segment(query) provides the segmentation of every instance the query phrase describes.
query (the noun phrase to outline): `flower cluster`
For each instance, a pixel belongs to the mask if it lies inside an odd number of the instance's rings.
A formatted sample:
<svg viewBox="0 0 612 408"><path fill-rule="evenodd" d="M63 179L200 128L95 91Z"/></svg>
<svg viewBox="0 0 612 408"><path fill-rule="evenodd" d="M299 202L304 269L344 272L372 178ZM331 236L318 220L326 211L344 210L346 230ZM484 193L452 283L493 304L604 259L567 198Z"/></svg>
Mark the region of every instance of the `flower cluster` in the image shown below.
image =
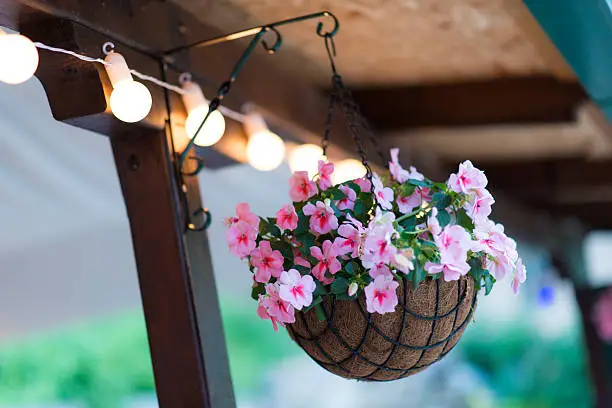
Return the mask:
<svg viewBox="0 0 612 408"><path fill-rule="evenodd" d="M271 320L275 328L295 322L295 310L315 309L320 318L325 318L320 304L326 295L341 300L352 300L363 294L368 312L382 314L395 311L398 301L396 292L402 279L416 287L425 279L457 280L469 274L473 277L478 289L483 288L489 294L495 282L511 274L511 287L516 294L526 278L525 268L516 249L516 242L505 234L503 226L488 219L494 200L487 188L487 177L469 161L460 164L457 173L451 175L446 183L436 183L426 178L413 167L405 170L398 161L398 149L392 149L388 175L376 175L335 185L331 181L334 165L320 160L317 175L311 180L306 172L295 172L291 178L289 194L293 202L282 207L273 218L261 218L252 213L247 203L237 205L236 216L225 220L228 227L226 239L232 253L248 262L254 281L252 295L258 302L257 314L263 319Z"/></svg>

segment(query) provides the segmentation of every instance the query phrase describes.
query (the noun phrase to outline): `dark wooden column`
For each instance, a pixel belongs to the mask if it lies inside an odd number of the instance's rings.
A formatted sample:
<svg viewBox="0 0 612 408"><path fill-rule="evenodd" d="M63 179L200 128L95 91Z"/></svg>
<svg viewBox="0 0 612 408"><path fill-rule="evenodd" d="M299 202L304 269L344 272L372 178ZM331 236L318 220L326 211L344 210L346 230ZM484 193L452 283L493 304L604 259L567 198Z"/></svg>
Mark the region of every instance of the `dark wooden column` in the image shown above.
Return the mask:
<svg viewBox="0 0 612 408"><path fill-rule="evenodd" d="M110 138L130 224L153 365L160 407L211 407L207 384L190 276L189 265L183 236L178 189L173 174L171 157L163 131L136 130L129 135Z"/></svg>

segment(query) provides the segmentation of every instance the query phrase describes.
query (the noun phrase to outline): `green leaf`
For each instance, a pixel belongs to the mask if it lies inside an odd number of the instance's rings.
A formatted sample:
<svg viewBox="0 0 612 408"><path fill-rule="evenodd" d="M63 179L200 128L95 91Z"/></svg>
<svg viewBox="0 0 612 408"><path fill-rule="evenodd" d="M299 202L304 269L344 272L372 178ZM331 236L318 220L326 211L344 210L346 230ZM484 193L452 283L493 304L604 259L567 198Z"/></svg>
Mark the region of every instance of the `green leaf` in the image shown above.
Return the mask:
<svg viewBox="0 0 612 408"><path fill-rule="evenodd" d="M414 230L416 226L416 217L410 217L401 221L399 224L401 226L405 229L409 231L414 231Z"/></svg>
<svg viewBox="0 0 612 408"><path fill-rule="evenodd" d="M482 278L485 271L482 267L482 261L478 258L471 258L467 261L471 268L469 273L471 274L474 279L476 287L475 286L476 290L480 290Z"/></svg>
<svg viewBox="0 0 612 408"><path fill-rule="evenodd" d="M358 216L362 215L367 212L367 208L365 204L362 200L358 199L359 200L356 200L353 211L354 211L355 215Z"/></svg>
<svg viewBox="0 0 612 408"><path fill-rule="evenodd" d="M313 296L320 296L327 295L328 293L327 289L325 287L321 282L317 280L316 283L316 287L314 293L313 291Z"/></svg>
<svg viewBox="0 0 612 408"><path fill-rule="evenodd" d="M423 187L429 187L432 185L431 181L425 180L409 179L407 182L412 185L414 186Z"/></svg>
<svg viewBox="0 0 612 408"><path fill-rule="evenodd" d="M439 210L438 214L436 218L437 218L441 228L443 228L449 224L451 220L451 218L447 211L443 210Z"/></svg>
<svg viewBox="0 0 612 408"><path fill-rule="evenodd" d="M261 218L259 225L259 231L260 235L264 235L269 234L277 238L281 238L281 231L275 223L275 218L265 219Z"/></svg>
<svg viewBox="0 0 612 408"><path fill-rule="evenodd" d="M400 191L400 195L404 197L407 197L413 194L415 190L415 186L407 183L403 183L405 184L400 185L399 189Z"/></svg>
<svg viewBox="0 0 612 408"><path fill-rule="evenodd" d="M331 188L326 191L326 193L330 195L330 197L334 200L340 200L344 198L346 198L346 194L339 189L337 188Z"/></svg>
<svg viewBox="0 0 612 408"><path fill-rule="evenodd" d="M308 257L310 256L310 248L315 245L315 236L309 233L303 233L295 236L298 243L302 244L302 245L299 249L303 256Z"/></svg>
<svg viewBox="0 0 612 408"><path fill-rule="evenodd" d="M338 295L337 294L347 293L348 289L349 283L345 278L341 277L336 277L332 283L331 286L331 293Z"/></svg>
<svg viewBox="0 0 612 408"><path fill-rule="evenodd" d="M261 283L258 283L252 287L251 297L255 300L257 300L259 299L259 295L261 295L265 294L265 285Z"/></svg>
<svg viewBox="0 0 612 408"><path fill-rule="evenodd" d="M348 295L348 292L344 292L346 293L343 293L335 295L337 300L353 300L357 298L358 297L357 292L355 295L351 296Z"/></svg>
<svg viewBox="0 0 612 408"><path fill-rule="evenodd" d="M301 212L299 213L298 214L298 225L294 232L296 234L294 235L298 235L308 232L309 228L309 218L306 216Z"/></svg>
<svg viewBox="0 0 612 408"><path fill-rule="evenodd" d="M474 226L473 222L469 216L468 216L464 210L460 210L456 212L457 222L457 224L461 226L467 230L471 232L474 230Z"/></svg>
<svg viewBox="0 0 612 408"><path fill-rule="evenodd" d="M291 268L297 270L301 275L305 275L310 274L311 270L309 270L311 269L301 265L292 265Z"/></svg>
<svg viewBox="0 0 612 408"><path fill-rule="evenodd" d="M361 187L360 189L359 185L352 181L350 181L348 182L342 183L342 184L347 186L353 190L358 194L361 192Z"/></svg>
<svg viewBox="0 0 612 408"><path fill-rule="evenodd" d="M314 306L315 311L318 319L320 320L318 321L323 321L327 320L327 317L323 308L321 304L319 303Z"/></svg>
<svg viewBox="0 0 612 408"><path fill-rule="evenodd" d="M420 283L426 278L426 273L421 262L415 262L415 268L412 272L411 274L412 276L412 280L413 288L417 288Z"/></svg>
<svg viewBox="0 0 612 408"><path fill-rule="evenodd" d="M452 200L450 196L444 192L437 192L433 195L432 200L432 205L439 209L439 210L443 210L445 209L451 204Z"/></svg>
<svg viewBox="0 0 612 408"><path fill-rule="evenodd" d="M492 289L494 284L496 281L494 277L489 273L485 269L486 274L484 275L485 289L485 295L489 295Z"/></svg>

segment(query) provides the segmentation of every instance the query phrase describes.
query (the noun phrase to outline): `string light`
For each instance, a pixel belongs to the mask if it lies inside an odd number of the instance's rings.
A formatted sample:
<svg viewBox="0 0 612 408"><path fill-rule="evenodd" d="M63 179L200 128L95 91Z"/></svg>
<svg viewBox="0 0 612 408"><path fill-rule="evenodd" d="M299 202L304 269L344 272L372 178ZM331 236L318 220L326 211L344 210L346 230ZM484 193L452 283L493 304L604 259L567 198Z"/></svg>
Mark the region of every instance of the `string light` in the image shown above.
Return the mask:
<svg viewBox="0 0 612 408"><path fill-rule="evenodd" d="M191 81L187 80L182 83L182 88L185 92L181 95L188 114L185 125L186 134L191 138L195 135L208 112L209 106L205 98L199 85ZM225 120L222 114L217 110L211 113L198 134L194 142L200 146L211 146L218 142L222 137L225 131Z"/></svg>
<svg viewBox="0 0 612 408"><path fill-rule="evenodd" d="M123 56L116 52L109 52L105 59L105 67L113 88L110 98L110 106L113 113L120 120L130 123L137 122L145 118L151 110L152 102L151 92L142 83L134 81L126 62Z"/></svg>
<svg viewBox="0 0 612 408"><path fill-rule="evenodd" d="M362 163L358 160L354 159L346 159L339 162L335 165L334 173L332 173L332 182L335 184L339 184L344 182L353 180L364 177L366 173L366 169Z"/></svg>
<svg viewBox="0 0 612 408"><path fill-rule="evenodd" d="M263 171L269 171L275 169L282 163L285 153L285 146L283 140L278 136L269 130L262 116L256 113L250 113L245 115L244 128L249 138L246 151L248 160L251 165L258 170Z"/></svg>
<svg viewBox="0 0 612 408"><path fill-rule="evenodd" d="M289 165L292 172L301 171L307 171L309 176L311 178L318 173L318 161L325 159L322 148L320 146L313 144L304 144L297 147L290 152L289 159Z"/></svg>
<svg viewBox="0 0 612 408"><path fill-rule="evenodd" d="M3 57L0 63L0 81L9 84L17 84L25 82L33 76L38 66L39 58L38 52L33 42L25 36L18 34L8 34L0 28L0 53Z"/></svg>

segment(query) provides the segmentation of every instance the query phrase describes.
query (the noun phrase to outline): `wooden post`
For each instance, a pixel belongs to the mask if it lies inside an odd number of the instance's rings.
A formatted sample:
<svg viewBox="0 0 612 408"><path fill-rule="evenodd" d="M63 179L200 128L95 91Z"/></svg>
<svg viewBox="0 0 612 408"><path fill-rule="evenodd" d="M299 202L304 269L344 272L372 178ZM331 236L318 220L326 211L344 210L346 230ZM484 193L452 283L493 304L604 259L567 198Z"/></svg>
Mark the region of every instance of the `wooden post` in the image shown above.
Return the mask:
<svg viewBox="0 0 612 408"><path fill-rule="evenodd" d="M153 365L158 398L160 407L211 407L196 312L193 297L189 267L183 235L178 189L172 173L172 163L164 131L136 131L125 137L111 137L112 148L129 218ZM217 337L220 333L208 333ZM219 342L223 342L223 337L218 337Z"/></svg>

